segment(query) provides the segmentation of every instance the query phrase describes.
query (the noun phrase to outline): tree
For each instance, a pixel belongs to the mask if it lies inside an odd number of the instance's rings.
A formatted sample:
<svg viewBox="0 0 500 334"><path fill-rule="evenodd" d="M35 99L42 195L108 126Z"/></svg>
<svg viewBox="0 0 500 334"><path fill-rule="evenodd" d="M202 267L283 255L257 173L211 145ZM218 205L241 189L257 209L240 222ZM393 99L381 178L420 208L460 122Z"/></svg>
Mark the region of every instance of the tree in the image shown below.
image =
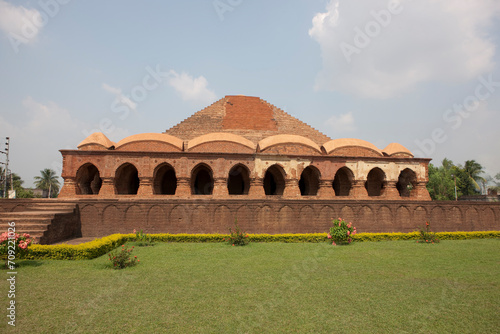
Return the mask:
<svg viewBox="0 0 500 334"><path fill-rule="evenodd" d="M455 200L455 193L454 191L455 187L454 182L453 173L456 173L456 167L451 160L445 158L442 162L442 166L436 168L433 164L429 164L429 181L427 185L428 190L432 200Z"/></svg>
<svg viewBox="0 0 500 334"><path fill-rule="evenodd" d="M16 192L16 198L34 198L35 196L32 190L27 190L21 185L25 182L21 179L21 177L15 173L12 173L12 178L13 188Z"/></svg>
<svg viewBox="0 0 500 334"><path fill-rule="evenodd" d="M41 176L35 176L35 185L38 189L47 190L48 192L48 197L54 197L58 193L60 184L57 176L54 170L50 169L45 169L41 171L40 170Z"/></svg>
<svg viewBox="0 0 500 334"><path fill-rule="evenodd" d="M500 173L497 173L494 178L488 175L489 176L486 176L487 183L492 184L488 188L493 190L500 191Z"/></svg>
<svg viewBox="0 0 500 334"><path fill-rule="evenodd" d="M485 182L485 179L480 175L484 174L484 170L482 166L474 160L466 160L465 164L463 169L468 178L469 178L470 182L468 182L465 188L465 195L473 195L481 192L481 187L478 182Z"/></svg>

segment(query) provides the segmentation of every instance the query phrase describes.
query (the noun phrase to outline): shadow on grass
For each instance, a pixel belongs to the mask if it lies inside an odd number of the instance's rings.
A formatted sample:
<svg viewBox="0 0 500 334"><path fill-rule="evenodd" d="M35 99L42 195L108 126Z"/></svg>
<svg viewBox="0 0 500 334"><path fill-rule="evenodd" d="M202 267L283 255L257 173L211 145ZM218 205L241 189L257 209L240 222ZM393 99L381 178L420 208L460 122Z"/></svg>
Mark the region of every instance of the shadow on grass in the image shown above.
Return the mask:
<svg viewBox="0 0 500 334"><path fill-rule="evenodd" d="M15 262L16 270L17 268L28 267L38 267L43 265L43 263L42 261L32 260L20 260ZM12 270L8 268L7 263L3 263L1 266L1 269L4 270Z"/></svg>

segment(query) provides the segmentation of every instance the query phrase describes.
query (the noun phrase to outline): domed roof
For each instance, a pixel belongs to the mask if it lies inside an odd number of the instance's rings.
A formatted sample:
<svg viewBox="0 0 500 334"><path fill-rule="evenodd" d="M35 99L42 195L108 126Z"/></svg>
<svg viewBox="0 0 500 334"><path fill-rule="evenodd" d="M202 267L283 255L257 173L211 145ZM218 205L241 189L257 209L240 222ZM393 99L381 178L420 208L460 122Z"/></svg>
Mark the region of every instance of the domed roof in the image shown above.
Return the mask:
<svg viewBox="0 0 500 334"><path fill-rule="evenodd" d="M115 143L108 139L103 133L99 132L95 132L90 135L81 142L76 148L81 149L88 145L96 145L101 146L105 149L109 149L114 146L115 146Z"/></svg>
<svg viewBox="0 0 500 334"><path fill-rule="evenodd" d="M144 133L142 134L138 134L127 137L119 141L116 145L116 149L120 148L127 144L135 142L159 142L171 145L181 150L183 149L183 141L176 137L167 134L161 133Z"/></svg>
<svg viewBox="0 0 500 334"><path fill-rule="evenodd" d="M261 151L265 150L270 147L277 145L286 144L298 144L306 146L311 148L315 150L319 153L321 153L321 149L320 146L310 139L302 136L296 135L274 135L276 136L271 136L264 139L259 142L259 147Z"/></svg>
<svg viewBox="0 0 500 334"><path fill-rule="evenodd" d="M385 147L382 151L384 153L388 155L388 156L401 155L405 155L411 157L413 157L413 155L407 148L402 145L398 143L391 143Z"/></svg>
<svg viewBox="0 0 500 334"><path fill-rule="evenodd" d="M330 154L336 150L343 148L351 147L355 148L356 147L363 148L374 153L375 155L384 156L381 150L371 143L364 140L352 138L340 138L342 139L337 139L329 141L323 144L323 148L324 148L327 154Z"/></svg>
<svg viewBox="0 0 500 334"><path fill-rule="evenodd" d="M199 136L189 141L187 147L187 151L199 145L210 142L215 142L219 141L236 143L247 147L254 150L256 149L256 145L249 140L241 136L230 133L211 133Z"/></svg>

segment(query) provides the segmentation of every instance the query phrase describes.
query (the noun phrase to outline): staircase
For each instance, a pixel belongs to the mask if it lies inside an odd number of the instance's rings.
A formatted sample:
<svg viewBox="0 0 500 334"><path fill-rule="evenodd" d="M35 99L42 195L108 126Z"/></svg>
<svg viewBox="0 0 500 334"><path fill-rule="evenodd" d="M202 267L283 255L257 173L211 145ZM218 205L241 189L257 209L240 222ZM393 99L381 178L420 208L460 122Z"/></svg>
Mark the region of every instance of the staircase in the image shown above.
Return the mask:
<svg viewBox="0 0 500 334"><path fill-rule="evenodd" d="M20 234L27 233L33 237L35 243L42 244L48 244L67 239L79 236L80 224L77 205L74 203L51 201L37 201L17 208L12 211L0 211L0 230L2 233L8 230L8 222L15 222L15 232Z"/></svg>

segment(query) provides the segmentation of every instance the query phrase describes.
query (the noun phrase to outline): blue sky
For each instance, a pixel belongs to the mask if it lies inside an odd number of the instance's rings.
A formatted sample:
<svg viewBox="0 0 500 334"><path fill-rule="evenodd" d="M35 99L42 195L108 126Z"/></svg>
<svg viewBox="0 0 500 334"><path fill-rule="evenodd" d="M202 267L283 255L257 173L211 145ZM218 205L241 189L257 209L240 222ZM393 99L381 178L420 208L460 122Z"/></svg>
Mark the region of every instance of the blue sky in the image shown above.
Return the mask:
<svg viewBox="0 0 500 334"><path fill-rule="evenodd" d="M236 0L176 1L100 1L56 0L22 1L0 0L0 137L11 136L11 169L21 175L28 187L42 168L55 168L60 174L61 156L58 149L74 148L92 131L102 131L115 142L129 135L147 132L162 132L225 95L241 94L261 97L333 138L361 138L381 148L392 142L399 142L418 156L431 158L436 165L445 157L462 164L469 159L475 159L493 175L500 171L500 74L498 49L500 33L500 2L493 0L461 1L457 0L385 1L380 0L330 1L319 0L259 1Z"/></svg>

